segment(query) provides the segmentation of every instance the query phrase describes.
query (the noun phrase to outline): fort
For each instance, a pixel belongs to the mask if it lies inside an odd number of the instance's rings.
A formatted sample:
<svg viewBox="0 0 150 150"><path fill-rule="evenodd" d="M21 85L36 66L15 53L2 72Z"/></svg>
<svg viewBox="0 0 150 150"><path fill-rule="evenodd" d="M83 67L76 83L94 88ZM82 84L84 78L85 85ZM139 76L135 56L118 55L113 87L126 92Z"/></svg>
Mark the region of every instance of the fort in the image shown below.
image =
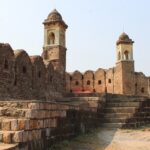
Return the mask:
<svg viewBox="0 0 150 150"><path fill-rule="evenodd" d="M13 50L9 44L0 43L0 48L0 118L0 142L10 144L10 148L6 149L34 149L46 149L55 142L78 135L79 133L84 132L102 125L121 127L136 127L149 122L149 114L150 102L149 98L150 94L150 78L139 72L135 72L134 68L133 49L133 45L134 41L125 33L122 33L116 43L116 66L107 70L99 68L98 70L94 71L88 70L84 73L77 71L70 73L66 72L66 54L67 50L66 45L66 30L68 27L64 21L60 13L55 8L44 21L44 42L42 56L29 56L25 50ZM131 114L132 117L121 118L123 117L121 115L116 118L110 115L116 114L121 111L125 115ZM111 118L105 118L107 114Z"/></svg>

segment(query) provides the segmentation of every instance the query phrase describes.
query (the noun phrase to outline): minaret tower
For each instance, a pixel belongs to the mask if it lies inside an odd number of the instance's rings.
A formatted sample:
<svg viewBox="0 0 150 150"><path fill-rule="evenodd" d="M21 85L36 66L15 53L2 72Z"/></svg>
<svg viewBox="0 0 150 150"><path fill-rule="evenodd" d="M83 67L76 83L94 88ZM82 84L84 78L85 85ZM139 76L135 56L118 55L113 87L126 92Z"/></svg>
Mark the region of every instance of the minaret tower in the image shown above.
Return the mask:
<svg viewBox="0 0 150 150"><path fill-rule="evenodd" d="M66 24L63 20L61 15L55 8L48 16L45 20L43 24L44 24L44 43L43 52L42 56L44 60L49 61L53 64L55 70L59 71L62 74L64 74L66 69L66 38L65 33L68 26Z"/></svg>
<svg viewBox="0 0 150 150"><path fill-rule="evenodd" d="M117 52L117 62L124 61L133 62L133 45L134 41L132 41L127 34L123 32L119 37L118 41L116 42Z"/></svg>
<svg viewBox="0 0 150 150"><path fill-rule="evenodd" d="M133 95L134 95L134 68L133 51L133 45L134 41L131 39L129 37L126 33L123 32L119 37L119 38L116 43L116 52L117 56L116 69L116 79L115 83L116 93L122 94Z"/></svg>

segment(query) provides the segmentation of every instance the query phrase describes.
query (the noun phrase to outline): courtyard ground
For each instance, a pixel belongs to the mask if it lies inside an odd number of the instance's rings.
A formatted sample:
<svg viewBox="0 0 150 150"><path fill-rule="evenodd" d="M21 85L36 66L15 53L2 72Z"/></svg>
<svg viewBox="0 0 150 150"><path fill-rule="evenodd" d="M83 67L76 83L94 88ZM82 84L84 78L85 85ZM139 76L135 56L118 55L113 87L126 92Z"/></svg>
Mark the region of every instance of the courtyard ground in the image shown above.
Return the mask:
<svg viewBox="0 0 150 150"><path fill-rule="evenodd" d="M91 133L84 135L78 137L71 141L65 141L60 144L56 145L52 148L49 150L150 150L150 127L146 127L146 128L135 129L131 130L119 129L112 129L102 128L98 129Z"/></svg>

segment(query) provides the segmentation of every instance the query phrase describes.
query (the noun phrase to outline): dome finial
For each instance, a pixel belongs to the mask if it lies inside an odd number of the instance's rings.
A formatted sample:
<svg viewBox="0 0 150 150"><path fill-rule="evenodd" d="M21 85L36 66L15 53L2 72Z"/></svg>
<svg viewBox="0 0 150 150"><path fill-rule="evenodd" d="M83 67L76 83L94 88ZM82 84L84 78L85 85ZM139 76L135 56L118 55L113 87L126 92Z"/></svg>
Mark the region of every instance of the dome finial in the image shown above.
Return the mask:
<svg viewBox="0 0 150 150"><path fill-rule="evenodd" d="M118 45L119 44L133 44L135 42L131 40L133 39L130 39L128 35L123 31L121 35L119 37L119 39L118 39L116 44Z"/></svg>

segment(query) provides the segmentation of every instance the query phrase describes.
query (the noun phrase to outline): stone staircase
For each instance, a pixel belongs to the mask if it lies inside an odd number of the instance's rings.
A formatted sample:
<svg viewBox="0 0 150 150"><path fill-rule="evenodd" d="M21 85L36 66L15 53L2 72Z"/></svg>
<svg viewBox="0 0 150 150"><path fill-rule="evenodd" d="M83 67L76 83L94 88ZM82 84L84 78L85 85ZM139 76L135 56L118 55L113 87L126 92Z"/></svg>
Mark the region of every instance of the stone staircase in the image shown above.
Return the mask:
<svg viewBox="0 0 150 150"><path fill-rule="evenodd" d="M100 113L100 115L102 123L101 125L104 127L117 128L133 128L137 127L142 126L150 122L150 100L145 97L129 96L117 95L113 95L109 94L108 96L107 94L105 106L103 112Z"/></svg>

